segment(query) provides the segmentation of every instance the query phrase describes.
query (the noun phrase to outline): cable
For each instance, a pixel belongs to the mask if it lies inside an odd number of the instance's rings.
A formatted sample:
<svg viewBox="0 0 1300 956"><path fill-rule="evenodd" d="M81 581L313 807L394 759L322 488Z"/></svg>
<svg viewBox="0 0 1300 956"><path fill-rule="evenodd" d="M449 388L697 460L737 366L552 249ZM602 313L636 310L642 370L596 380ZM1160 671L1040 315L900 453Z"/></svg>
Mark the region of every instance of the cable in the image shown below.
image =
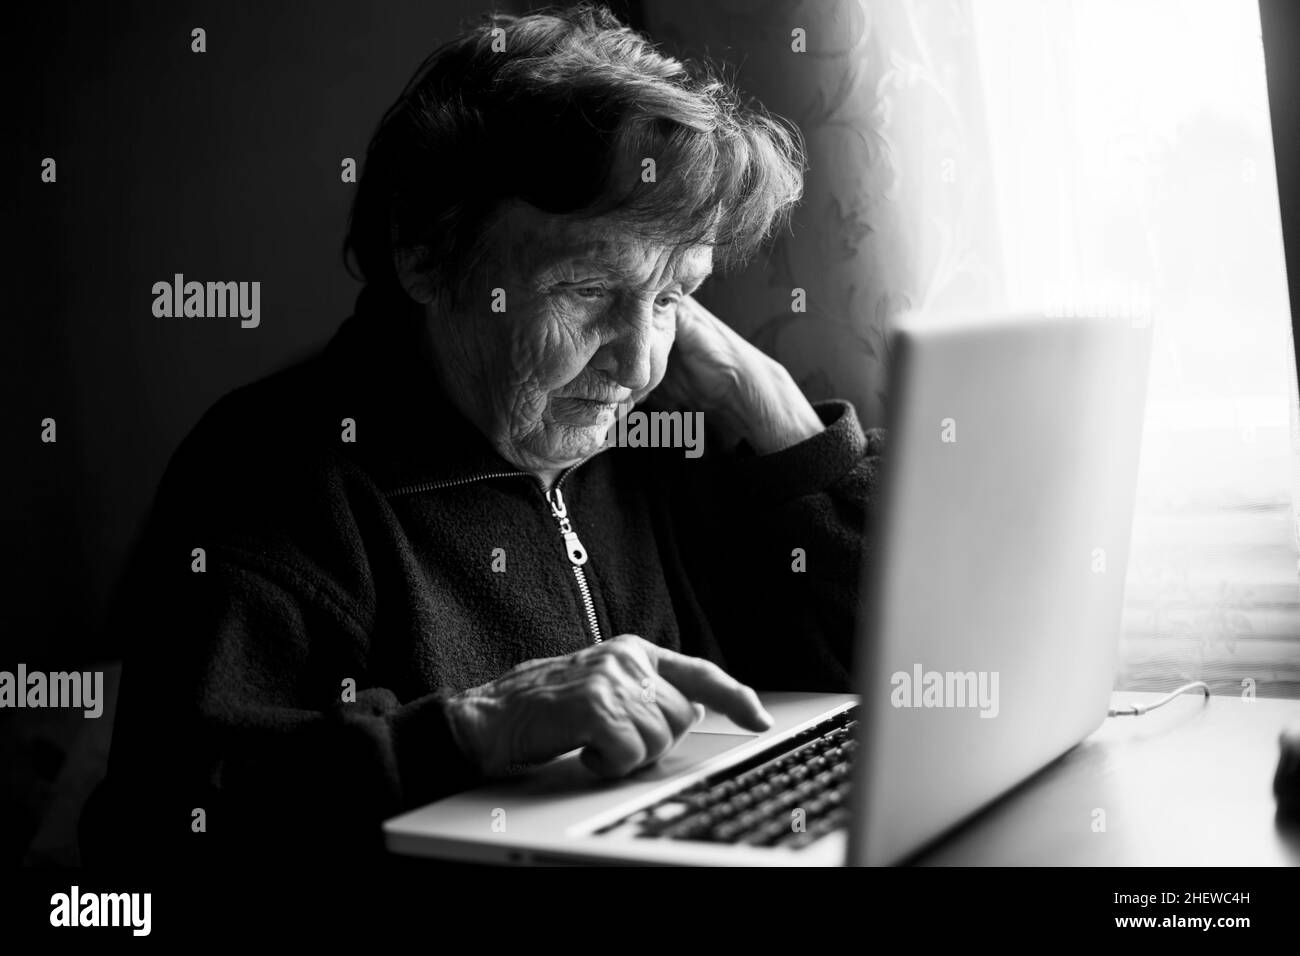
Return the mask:
<svg viewBox="0 0 1300 956"><path fill-rule="evenodd" d="M1205 698L1210 698L1210 687L1203 681L1196 681L1178 688L1156 702L1142 705L1132 705L1122 708L1112 708L1107 712L1107 717L1126 716L1139 716L1166 704L1187 691L1198 688L1203 690Z"/></svg>

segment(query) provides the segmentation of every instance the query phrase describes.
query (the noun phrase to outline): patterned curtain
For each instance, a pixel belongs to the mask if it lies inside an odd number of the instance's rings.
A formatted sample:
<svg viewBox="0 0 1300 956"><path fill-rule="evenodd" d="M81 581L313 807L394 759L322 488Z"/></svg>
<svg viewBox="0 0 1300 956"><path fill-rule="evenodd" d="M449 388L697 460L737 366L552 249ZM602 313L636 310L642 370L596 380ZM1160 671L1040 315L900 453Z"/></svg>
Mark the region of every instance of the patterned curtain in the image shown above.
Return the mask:
<svg viewBox="0 0 1300 956"><path fill-rule="evenodd" d="M722 60L745 91L800 127L810 158L805 197L788 232L775 240L769 256L741 274L712 281L702 299L745 335L788 367L810 398L843 397L854 402L865 426L884 424L886 358L883 331L888 320L903 309L954 304L995 304L1002 296L996 226L969 3L869 3L864 0L722 0L705 4L686 0L649 0L644 7L644 27L673 54ZM803 289L806 311L797 311L796 289Z"/></svg>

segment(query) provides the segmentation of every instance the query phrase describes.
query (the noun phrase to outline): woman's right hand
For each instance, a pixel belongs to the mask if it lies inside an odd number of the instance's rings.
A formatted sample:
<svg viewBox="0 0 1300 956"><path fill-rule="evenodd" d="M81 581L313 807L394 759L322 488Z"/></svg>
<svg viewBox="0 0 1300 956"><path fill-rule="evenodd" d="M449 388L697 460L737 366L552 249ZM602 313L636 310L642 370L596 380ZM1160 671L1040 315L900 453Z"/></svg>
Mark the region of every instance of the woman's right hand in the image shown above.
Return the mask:
<svg viewBox="0 0 1300 956"><path fill-rule="evenodd" d="M744 728L761 733L773 724L754 690L732 678L712 662L667 650L634 635L627 634L568 655L524 662L494 681L456 695L446 704L454 735L465 754L487 777L504 777L579 747L583 765L601 777L618 778L659 759L704 716L704 707L719 711Z"/></svg>

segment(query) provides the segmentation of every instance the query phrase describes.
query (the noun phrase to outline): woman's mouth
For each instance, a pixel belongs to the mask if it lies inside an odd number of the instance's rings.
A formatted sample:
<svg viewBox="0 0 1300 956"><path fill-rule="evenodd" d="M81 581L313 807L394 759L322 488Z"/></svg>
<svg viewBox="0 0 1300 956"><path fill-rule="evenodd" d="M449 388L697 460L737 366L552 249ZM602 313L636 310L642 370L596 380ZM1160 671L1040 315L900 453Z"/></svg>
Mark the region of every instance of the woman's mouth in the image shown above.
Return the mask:
<svg viewBox="0 0 1300 956"><path fill-rule="evenodd" d="M619 403L613 400L593 399L578 397L563 397L555 400L556 406L557 418L579 424L596 424L616 411Z"/></svg>

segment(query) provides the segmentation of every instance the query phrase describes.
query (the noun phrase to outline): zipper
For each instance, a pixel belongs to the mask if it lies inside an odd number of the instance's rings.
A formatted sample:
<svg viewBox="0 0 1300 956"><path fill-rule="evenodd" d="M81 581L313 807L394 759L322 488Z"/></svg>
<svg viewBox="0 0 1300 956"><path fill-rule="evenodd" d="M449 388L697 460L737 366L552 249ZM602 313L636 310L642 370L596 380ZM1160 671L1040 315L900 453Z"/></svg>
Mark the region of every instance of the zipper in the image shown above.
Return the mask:
<svg viewBox="0 0 1300 956"><path fill-rule="evenodd" d="M517 477L522 476L533 477L524 472L501 472L450 480L426 482L402 486L385 493L385 497L390 498L413 494L419 494L438 489L473 483L478 481L504 477Z"/></svg>
<svg viewBox="0 0 1300 956"><path fill-rule="evenodd" d="M501 472L441 481L432 481L403 486L386 493L389 498L426 492L443 488L454 487L497 478L522 476L532 478L539 487L557 522L565 543L565 551L576 581L588 627L595 644L601 644L603 640L589 584L583 566L588 562L588 553L573 528L561 490L562 484L571 473L600 451L563 470L552 489L548 492L541 480L526 472Z"/></svg>
<svg viewBox="0 0 1300 956"><path fill-rule="evenodd" d="M577 534L572 527L560 488L563 478L568 475L565 471L547 497L553 515L557 521L565 542L566 552L579 589L587 619L595 644L600 644L603 640L586 576L582 566L587 563L588 555Z"/></svg>

